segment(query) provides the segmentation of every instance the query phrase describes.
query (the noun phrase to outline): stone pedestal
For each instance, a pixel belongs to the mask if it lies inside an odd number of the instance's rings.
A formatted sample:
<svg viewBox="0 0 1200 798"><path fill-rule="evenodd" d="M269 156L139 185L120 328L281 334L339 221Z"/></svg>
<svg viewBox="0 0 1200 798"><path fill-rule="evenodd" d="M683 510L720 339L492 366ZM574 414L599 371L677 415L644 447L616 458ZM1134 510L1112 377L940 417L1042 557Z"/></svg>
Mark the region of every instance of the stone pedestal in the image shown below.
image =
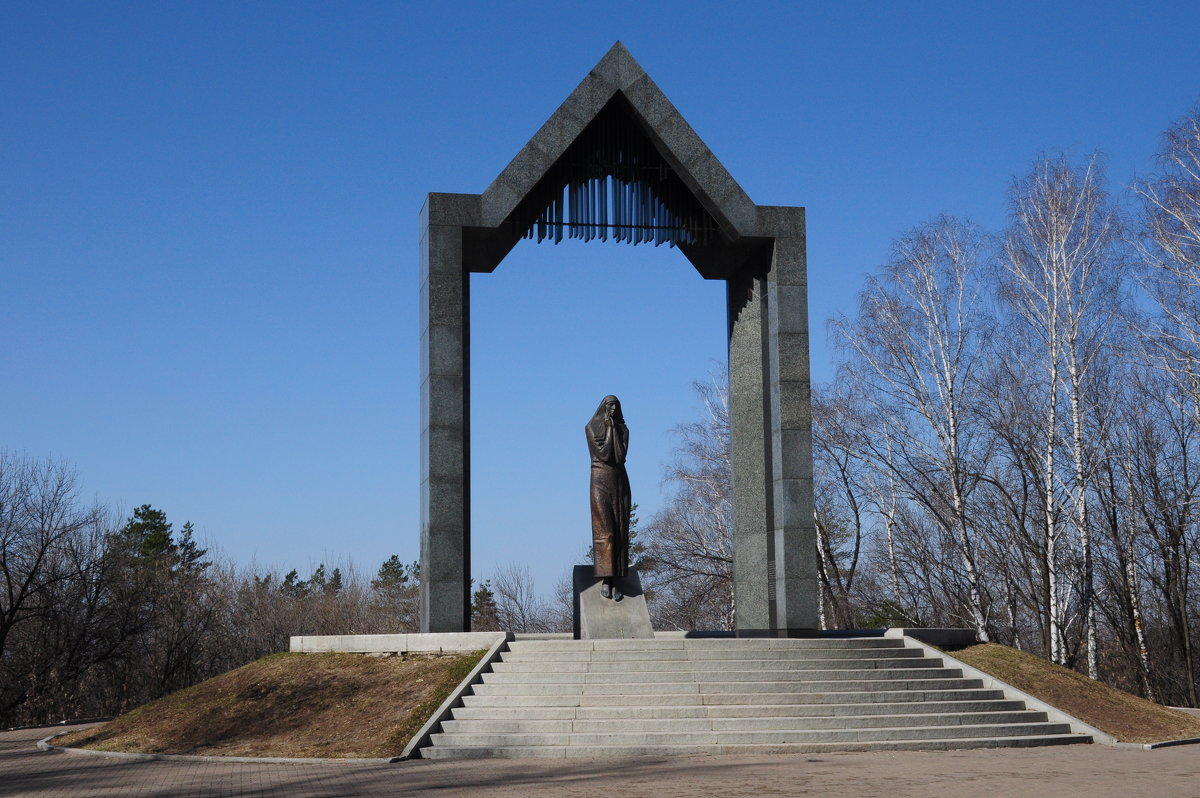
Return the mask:
<svg viewBox="0 0 1200 798"><path fill-rule="evenodd" d="M605 598L600 594L602 582L594 576L593 565L576 565L573 570L574 598L574 638L579 639L625 639L654 637L644 596L641 587L639 574L635 568L629 568L627 576L616 580L615 585L624 596L620 601Z"/></svg>

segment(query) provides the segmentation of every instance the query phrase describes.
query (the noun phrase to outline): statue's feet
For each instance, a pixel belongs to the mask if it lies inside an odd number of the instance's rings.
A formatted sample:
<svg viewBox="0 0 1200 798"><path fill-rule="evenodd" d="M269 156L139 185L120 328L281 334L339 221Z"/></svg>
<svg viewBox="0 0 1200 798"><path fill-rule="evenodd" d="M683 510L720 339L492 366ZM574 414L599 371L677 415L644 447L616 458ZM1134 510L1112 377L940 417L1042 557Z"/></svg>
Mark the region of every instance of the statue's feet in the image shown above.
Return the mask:
<svg viewBox="0 0 1200 798"><path fill-rule="evenodd" d="M617 588L613 586L612 593L612 597L614 601L618 601L622 600L623 596L622 592Z"/></svg>
<svg viewBox="0 0 1200 798"><path fill-rule="evenodd" d="M600 591L602 596L607 599L613 597L613 586L606 582L602 586Z"/></svg>

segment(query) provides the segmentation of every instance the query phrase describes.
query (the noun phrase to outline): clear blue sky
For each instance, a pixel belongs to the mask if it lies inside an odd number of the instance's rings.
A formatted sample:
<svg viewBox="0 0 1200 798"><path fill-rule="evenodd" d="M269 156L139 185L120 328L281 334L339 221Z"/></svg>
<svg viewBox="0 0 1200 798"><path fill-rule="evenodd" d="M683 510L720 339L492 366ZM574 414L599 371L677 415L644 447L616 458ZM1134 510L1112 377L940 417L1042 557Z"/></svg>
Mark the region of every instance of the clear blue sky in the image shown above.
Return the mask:
<svg viewBox="0 0 1200 798"><path fill-rule="evenodd" d="M239 562L300 569L349 558L369 572L390 554L418 557L418 212L427 191L481 192L617 38L624 42L756 203L807 206L814 378L832 373L823 324L832 313L852 313L862 276L883 261L894 236L944 210L995 228L1003 223L1008 182L1044 150L1105 151L1115 187L1149 168L1160 130L1200 98L1200 3L877 3L69 3L8 1L0 15L0 448L76 463L88 494L125 509L151 502ZM702 281L678 251L620 245L520 244L494 275L473 277L474 572L485 579L501 561L527 561L544 592L584 552L589 536L583 425L606 392L622 397L631 430L631 479L644 518L659 507L662 466L670 457L672 427L698 411L689 383L725 365L722 285ZM620 324L600 350L589 342L614 319Z"/></svg>

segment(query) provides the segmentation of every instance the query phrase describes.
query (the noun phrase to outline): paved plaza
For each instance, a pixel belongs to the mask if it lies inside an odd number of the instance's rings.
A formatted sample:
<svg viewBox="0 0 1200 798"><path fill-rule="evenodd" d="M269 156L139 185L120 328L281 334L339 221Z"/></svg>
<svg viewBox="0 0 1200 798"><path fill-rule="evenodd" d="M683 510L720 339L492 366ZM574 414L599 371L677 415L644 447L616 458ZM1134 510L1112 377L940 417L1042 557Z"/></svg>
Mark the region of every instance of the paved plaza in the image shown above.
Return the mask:
<svg viewBox="0 0 1200 798"><path fill-rule="evenodd" d="M424 795L445 796L558 796L588 798L612 795L667 796L890 796L1002 798L1008 796L1167 798L1200 796L1200 744L1148 751L1091 745L930 753L892 752L803 755L658 758L611 760L528 760L416 761L394 764L271 764L201 761L143 761L38 751L36 741L63 728L0 732L0 796L45 798L133 796L287 796L291 797Z"/></svg>

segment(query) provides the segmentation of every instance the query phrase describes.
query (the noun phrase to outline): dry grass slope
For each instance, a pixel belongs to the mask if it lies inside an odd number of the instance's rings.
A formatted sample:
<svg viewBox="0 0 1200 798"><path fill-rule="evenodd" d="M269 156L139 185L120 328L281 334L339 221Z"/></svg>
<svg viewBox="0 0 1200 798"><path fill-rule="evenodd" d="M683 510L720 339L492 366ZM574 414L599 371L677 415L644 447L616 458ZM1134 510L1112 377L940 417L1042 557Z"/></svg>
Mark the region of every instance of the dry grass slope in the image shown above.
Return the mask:
<svg viewBox="0 0 1200 798"><path fill-rule="evenodd" d="M1072 670L1049 662L1037 656L1001 645L988 643L949 652L956 658L1036 697L1055 707L1112 735L1122 742L1145 743L1200 737L1200 718L1157 704L1093 680Z"/></svg>
<svg viewBox="0 0 1200 798"><path fill-rule="evenodd" d="M133 710L105 724L57 739L55 744L112 751L151 753L328 758L384 757L398 755L411 737L481 658L483 651L460 655L417 655L382 657L358 654L275 654Z"/></svg>

